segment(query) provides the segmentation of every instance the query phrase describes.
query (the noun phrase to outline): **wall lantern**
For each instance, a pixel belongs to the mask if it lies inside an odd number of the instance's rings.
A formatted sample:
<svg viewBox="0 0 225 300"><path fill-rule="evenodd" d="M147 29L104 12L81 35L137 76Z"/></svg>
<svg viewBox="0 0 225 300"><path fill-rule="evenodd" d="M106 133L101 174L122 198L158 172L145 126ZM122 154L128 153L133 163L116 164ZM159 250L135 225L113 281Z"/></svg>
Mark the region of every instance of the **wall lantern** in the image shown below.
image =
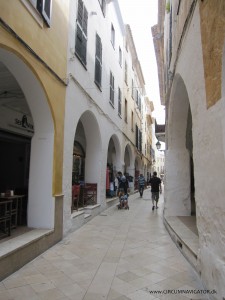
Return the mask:
<svg viewBox="0 0 225 300"><path fill-rule="evenodd" d="M156 147L159 151L161 148L161 143L158 141L157 140Z"/></svg>

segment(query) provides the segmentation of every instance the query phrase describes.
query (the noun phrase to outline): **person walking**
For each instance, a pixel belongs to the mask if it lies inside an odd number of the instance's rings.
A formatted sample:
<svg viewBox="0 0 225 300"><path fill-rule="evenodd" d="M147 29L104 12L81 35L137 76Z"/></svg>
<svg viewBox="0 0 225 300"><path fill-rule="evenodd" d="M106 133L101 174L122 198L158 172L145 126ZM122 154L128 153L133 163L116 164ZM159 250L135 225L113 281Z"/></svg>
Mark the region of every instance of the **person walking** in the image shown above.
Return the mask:
<svg viewBox="0 0 225 300"><path fill-rule="evenodd" d="M143 195L143 194L145 186L145 179L143 175L144 174L140 174L140 176L138 178L138 182L140 197L144 196Z"/></svg>
<svg viewBox="0 0 225 300"><path fill-rule="evenodd" d="M118 195L119 193L119 192L124 191L125 194L127 194L129 185L127 178L121 173L123 172L118 172L118 185L119 183L118 190Z"/></svg>
<svg viewBox="0 0 225 300"><path fill-rule="evenodd" d="M152 210L156 209L154 208L158 209L158 204L159 196L159 192L161 195L162 191L161 180L158 176L157 178L157 172L154 171L153 173L153 177L150 180L151 189L152 197ZM156 206L155 204L156 202Z"/></svg>

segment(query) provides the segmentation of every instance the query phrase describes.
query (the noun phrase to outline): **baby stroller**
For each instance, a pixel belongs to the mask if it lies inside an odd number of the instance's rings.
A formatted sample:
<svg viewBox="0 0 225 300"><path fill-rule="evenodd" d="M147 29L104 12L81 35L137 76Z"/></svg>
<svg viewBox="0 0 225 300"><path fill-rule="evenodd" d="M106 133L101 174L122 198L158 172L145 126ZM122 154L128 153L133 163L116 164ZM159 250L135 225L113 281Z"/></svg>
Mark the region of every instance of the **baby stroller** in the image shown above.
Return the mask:
<svg viewBox="0 0 225 300"><path fill-rule="evenodd" d="M118 205L117 204L118 209L124 209L122 208L127 209L129 210L128 199L129 194L128 196L128 194L124 194L124 192L120 192L119 197L119 201L120 201Z"/></svg>

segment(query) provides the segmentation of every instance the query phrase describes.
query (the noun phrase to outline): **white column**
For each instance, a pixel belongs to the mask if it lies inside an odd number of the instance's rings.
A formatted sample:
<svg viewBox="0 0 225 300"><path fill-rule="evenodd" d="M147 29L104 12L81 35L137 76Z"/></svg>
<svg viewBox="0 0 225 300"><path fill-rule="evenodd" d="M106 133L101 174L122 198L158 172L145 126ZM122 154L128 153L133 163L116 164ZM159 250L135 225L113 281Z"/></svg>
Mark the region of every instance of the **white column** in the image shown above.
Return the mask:
<svg viewBox="0 0 225 300"><path fill-rule="evenodd" d="M164 216L190 216L191 214L190 184L190 161L189 152L185 149L173 149L166 151L165 176L166 183L165 186L165 197Z"/></svg>

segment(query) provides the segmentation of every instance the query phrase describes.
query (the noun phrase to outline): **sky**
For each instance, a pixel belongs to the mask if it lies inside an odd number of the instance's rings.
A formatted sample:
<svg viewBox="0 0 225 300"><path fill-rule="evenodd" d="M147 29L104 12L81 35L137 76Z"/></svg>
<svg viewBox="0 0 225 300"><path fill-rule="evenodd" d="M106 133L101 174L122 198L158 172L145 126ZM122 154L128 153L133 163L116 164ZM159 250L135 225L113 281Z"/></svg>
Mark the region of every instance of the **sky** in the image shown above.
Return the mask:
<svg viewBox="0 0 225 300"><path fill-rule="evenodd" d="M152 102L153 100L155 111L154 109L153 115L156 119L158 124L164 124L165 114L164 107L160 105L160 101L158 79L158 74L155 54L153 40L151 31L151 27L157 24L158 20L158 0L118 0L121 11L122 16L125 24L129 24L130 25L134 41L137 53L141 66L145 81L146 94Z"/></svg>

